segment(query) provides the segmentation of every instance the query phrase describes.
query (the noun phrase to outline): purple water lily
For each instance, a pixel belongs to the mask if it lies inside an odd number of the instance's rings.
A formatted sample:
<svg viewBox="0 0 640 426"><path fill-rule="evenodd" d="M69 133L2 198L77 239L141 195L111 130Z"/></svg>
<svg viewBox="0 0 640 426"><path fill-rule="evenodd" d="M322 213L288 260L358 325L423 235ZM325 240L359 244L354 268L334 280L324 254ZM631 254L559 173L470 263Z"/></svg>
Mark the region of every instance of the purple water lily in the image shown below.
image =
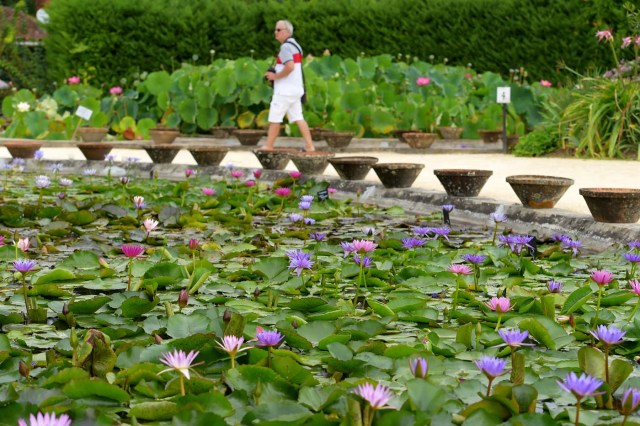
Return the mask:
<svg viewBox="0 0 640 426"><path fill-rule="evenodd" d="M484 262L487 258L487 256L478 254L466 254L462 256L462 259L470 263L475 264L480 264Z"/></svg>
<svg viewBox="0 0 640 426"><path fill-rule="evenodd" d="M311 269L314 263L312 259L310 254L306 253L298 249L287 252L287 256L289 257L289 269L293 269L299 277L304 269Z"/></svg>
<svg viewBox="0 0 640 426"><path fill-rule="evenodd" d="M419 238L415 238L411 237L410 238L406 238L402 239L402 244L403 248L411 250L412 249L423 246L427 242Z"/></svg>

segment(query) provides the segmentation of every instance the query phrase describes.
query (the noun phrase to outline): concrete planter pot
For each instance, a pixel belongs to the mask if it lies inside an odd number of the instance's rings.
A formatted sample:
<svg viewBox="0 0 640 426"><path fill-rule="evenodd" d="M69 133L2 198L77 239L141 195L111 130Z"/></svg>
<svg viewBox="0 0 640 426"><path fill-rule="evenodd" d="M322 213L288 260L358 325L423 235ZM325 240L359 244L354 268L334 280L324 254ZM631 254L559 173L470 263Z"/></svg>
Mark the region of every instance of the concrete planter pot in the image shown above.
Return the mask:
<svg viewBox="0 0 640 426"><path fill-rule="evenodd" d="M267 135L267 130L247 129L237 129L232 132L233 136L237 138L241 145L249 146L253 146L257 145L261 138Z"/></svg>
<svg viewBox="0 0 640 426"><path fill-rule="evenodd" d="M407 143L406 139L404 138L404 134L409 133L415 133L415 130L405 130L399 129L401 130L394 130L393 134L400 142Z"/></svg>
<svg viewBox="0 0 640 426"><path fill-rule="evenodd" d="M7 149L13 158L30 159L34 157L36 151L44 145L40 142L32 140L14 140L16 141L5 142L4 145Z"/></svg>
<svg viewBox="0 0 640 426"><path fill-rule="evenodd" d="M553 208L557 202L574 182L572 179L560 177L533 175L514 175L506 178L506 180L511 186L517 196L525 207L537 209Z"/></svg>
<svg viewBox="0 0 640 426"><path fill-rule="evenodd" d="M156 145L144 147L145 150L154 163L163 164L167 164L171 163L178 153L182 148L181 147L168 144L163 145Z"/></svg>
<svg viewBox="0 0 640 426"><path fill-rule="evenodd" d="M328 165L328 160L335 155L333 152L321 151L312 151L310 152L302 152L292 153L290 157L298 170L305 175L318 175L322 174Z"/></svg>
<svg viewBox="0 0 640 426"><path fill-rule="evenodd" d="M180 134L179 130L175 129L156 129L158 128L149 130L150 137L154 143L160 145L164 145L173 143Z"/></svg>
<svg viewBox="0 0 640 426"><path fill-rule="evenodd" d="M360 156L355 156L351 157L344 157L332 158L328 160L342 180L361 180L365 178L374 164L378 163L378 158L374 157Z"/></svg>
<svg viewBox="0 0 640 426"><path fill-rule="evenodd" d="M291 154L297 153L299 151L292 149L286 149L262 150L258 149L253 151L259 162L265 170L284 170L289 163Z"/></svg>
<svg viewBox="0 0 640 426"><path fill-rule="evenodd" d="M232 132L236 130L238 128L234 127L212 127L211 130L212 137L216 139L227 139L231 137L232 136Z"/></svg>
<svg viewBox="0 0 640 426"><path fill-rule="evenodd" d="M479 130L478 132L482 139L484 143L494 143L499 141L502 134L502 130Z"/></svg>
<svg viewBox="0 0 640 426"><path fill-rule="evenodd" d="M462 197L476 197L493 173L491 170L456 169L435 169L434 173L442 185L449 196Z"/></svg>
<svg viewBox="0 0 640 426"><path fill-rule="evenodd" d="M76 133L77 137L84 142L99 142L103 140L106 136L108 132L108 128L104 127L79 127Z"/></svg>
<svg viewBox="0 0 640 426"><path fill-rule="evenodd" d="M640 189L620 188L580 188L579 193L583 196L591 214L595 221L609 223L636 223L640 218Z"/></svg>
<svg viewBox="0 0 640 426"><path fill-rule="evenodd" d="M354 132L337 132L324 130L323 137L329 147L334 148L341 148L345 147L349 145L354 135Z"/></svg>
<svg viewBox="0 0 640 426"><path fill-rule="evenodd" d="M324 139L324 135L328 130L321 128L311 128L310 131L312 139L314 142L323 141Z"/></svg>
<svg viewBox="0 0 640 426"><path fill-rule="evenodd" d="M455 140L460 139L460 135L461 136L464 129L461 127L438 127L438 130L443 139L448 140Z"/></svg>
<svg viewBox="0 0 640 426"><path fill-rule="evenodd" d="M414 163L379 163L372 166L375 172L385 188L408 188L413 184L424 167L424 164Z"/></svg>
<svg viewBox="0 0 640 426"><path fill-rule="evenodd" d="M194 158L199 166L218 166L227 154L229 152L229 148L223 147L215 147L204 146L200 147L189 147L188 150Z"/></svg>
<svg viewBox="0 0 640 426"><path fill-rule="evenodd" d="M415 149L424 149L428 148L435 142L437 138L437 134L435 133L411 132L403 133L403 137L410 146Z"/></svg>
<svg viewBox="0 0 640 426"><path fill-rule="evenodd" d="M99 161L104 160L106 155L110 153L114 145L108 143L98 142L84 142L77 145L80 150L87 160L94 161Z"/></svg>

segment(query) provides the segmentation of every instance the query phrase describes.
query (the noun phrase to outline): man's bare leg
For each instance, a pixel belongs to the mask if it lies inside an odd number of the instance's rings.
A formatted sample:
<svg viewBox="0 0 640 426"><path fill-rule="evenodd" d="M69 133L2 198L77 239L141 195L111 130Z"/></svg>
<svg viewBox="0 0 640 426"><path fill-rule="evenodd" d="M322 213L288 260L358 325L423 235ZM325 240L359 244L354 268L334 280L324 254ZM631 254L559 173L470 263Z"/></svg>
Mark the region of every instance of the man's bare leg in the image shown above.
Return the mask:
<svg viewBox="0 0 640 426"><path fill-rule="evenodd" d="M276 139L280 133L281 123L270 123L268 130L267 138L267 142L265 144L262 148L264 150L273 150Z"/></svg>
<svg viewBox="0 0 640 426"><path fill-rule="evenodd" d="M315 148L312 139L310 131L308 125L305 120L300 120L295 122L296 123L301 133L305 143L305 151L315 151Z"/></svg>

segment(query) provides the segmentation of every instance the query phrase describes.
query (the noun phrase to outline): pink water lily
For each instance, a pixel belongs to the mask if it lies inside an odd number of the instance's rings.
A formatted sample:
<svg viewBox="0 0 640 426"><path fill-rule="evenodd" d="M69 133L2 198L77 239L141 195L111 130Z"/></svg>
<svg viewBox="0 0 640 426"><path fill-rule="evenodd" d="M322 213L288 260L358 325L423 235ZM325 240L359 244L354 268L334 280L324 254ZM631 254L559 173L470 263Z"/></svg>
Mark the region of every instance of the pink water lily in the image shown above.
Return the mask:
<svg viewBox="0 0 640 426"><path fill-rule="evenodd" d="M613 35L611 31L612 30L606 29L608 30L604 30L596 32L596 36L600 42L604 40L607 41L613 41Z"/></svg>
<svg viewBox="0 0 640 426"><path fill-rule="evenodd" d="M418 86L422 86L429 85L431 81L432 80L428 77L418 77L416 81L416 83Z"/></svg>
<svg viewBox="0 0 640 426"><path fill-rule="evenodd" d="M70 85L76 85L80 83L80 77L78 76L74 76L67 78L67 83Z"/></svg>
<svg viewBox="0 0 640 426"><path fill-rule="evenodd" d="M540 81L541 86L548 88L552 86L552 83L549 81L544 79Z"/></svg>
<svg viewBox="0 0 640 426"><path fill-rule="evenodd" d="M118 95L122 94L123 90L122 87L118 86L115 86L110 88L109 93L112 95Z"/></svg>

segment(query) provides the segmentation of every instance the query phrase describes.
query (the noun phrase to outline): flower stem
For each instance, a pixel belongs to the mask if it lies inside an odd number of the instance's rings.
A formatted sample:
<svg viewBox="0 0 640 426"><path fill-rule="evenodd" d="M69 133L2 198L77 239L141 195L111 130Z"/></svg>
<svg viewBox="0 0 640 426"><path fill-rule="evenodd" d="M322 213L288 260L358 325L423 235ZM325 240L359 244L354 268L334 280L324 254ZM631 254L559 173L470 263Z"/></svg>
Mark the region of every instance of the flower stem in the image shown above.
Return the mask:
<svg viewBox="0 0 640 426"><path fill-rule="evenodd" d="M132 273L132 262L133 258L131 258L129 259L128 272L128 282L127 291L131 291Z"/></svg>
<svg viewBox="0 0 640 426"><path fill-rule="evenodd" d="M24 273L21 273L22 279L23 293L26 311L26 316L27 322L28 324L30 316L29 307L29 302L27 292L27 288L26 284L25 275Z"/></svg>
<svg viewBox="0 0 640 426"><path fill-rule="evenodd" d="M627 320L627 321L631 321L635 315L637 311L639 306L640 306L640 297L638 298L638 302L635 306L634 309L633 309L631 314Z"/></svg>
<svg viewBox="0 0 640 426"><path fill-rule="evenodd" d="M492 384L494 378L489 378L489 380L487 390L486 396L489 397L490 395Z"/></svg>
<svg viewBox="0 0 640 426"><path fill-rule="evenodd" d="M579 426L580 408L580 399L578 399L576 407L576 417L575 426Z"/></svg>
<svg viewBox="0 0 640 426"><path fill-rule="evenodd" d="M182 375L182 374L179 375L180 385L181 395L184 396L186 395L185 390L184 383L184 379Z"/></svg>
<svg viewBox="0 0 640 426"><path fill-rule="evenodd" d="M596 313L594 317L593 324L594 328L597 327L599 311L601 302L602 290L602 286L600 286L599 289L598 296Z"/></svg>
<svg viewBox="0 0 640 426"><path fill-rule="evenodd" d="M605 344L604 352L605 358L605 383L609 384L609 366L608 361L609 345L607 345Z"/></svg>
<svg viewBox="0 0 640 426"><path fill-rule="evenodd" d="M502 313L498 313L498 319L495 330L496 332L499 328L501 323L502 316Z"/></svg>
<svg viewBox="0 0 640 426"><path fill-rule="evenodd" d="M231 355L231 369L234 369L235 367L235 355Z"/></svg>

